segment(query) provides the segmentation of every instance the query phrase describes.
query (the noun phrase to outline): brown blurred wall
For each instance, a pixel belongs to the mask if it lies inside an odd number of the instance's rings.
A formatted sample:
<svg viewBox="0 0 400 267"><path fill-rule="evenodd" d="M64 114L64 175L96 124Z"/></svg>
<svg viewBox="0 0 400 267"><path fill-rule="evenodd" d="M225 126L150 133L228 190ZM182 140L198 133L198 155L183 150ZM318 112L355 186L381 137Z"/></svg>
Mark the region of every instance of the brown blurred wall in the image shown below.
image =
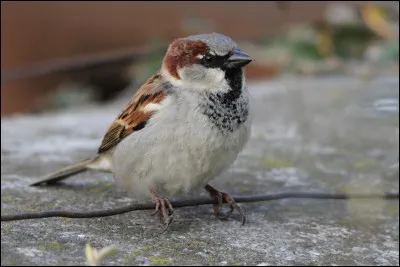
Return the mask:
<svg viewBox="0 0 400 267"><path fill-rule="evenodd" d="M275 2L116 2L15 2L1 1L1 69L4 70L48 59L99 52L115 49L143 46L155 37L160 37L166 40L191 33L186 26L190 17L199 18L212 21L212 30L223 33L236 39L243 38L250 38L280 31L283 27L293 23L320 20L327 2L291 2L285 14L279 11ZM1 107L1 116L21 112L27 112L36 98L46 92L53 89L64 77L60 75L50 75L42 78L34 78L7 83L1 87L2 98Z"/></svg>

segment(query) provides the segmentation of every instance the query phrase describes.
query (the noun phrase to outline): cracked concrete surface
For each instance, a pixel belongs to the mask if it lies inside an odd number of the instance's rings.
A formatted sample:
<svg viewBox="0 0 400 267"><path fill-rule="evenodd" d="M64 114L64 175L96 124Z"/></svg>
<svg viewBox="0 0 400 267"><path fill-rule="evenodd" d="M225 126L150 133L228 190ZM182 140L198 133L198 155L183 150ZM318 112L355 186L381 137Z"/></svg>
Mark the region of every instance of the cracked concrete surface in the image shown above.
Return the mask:
<svg viewBox="0 0 400 267"><path fill-rule="evenodd" d="M159 221L150 215L151 211L137 211L111 217L88 219L52 218L1 223L1 265L85 265L84 246L89 241L96 249L115 244L119 250L117 254L104 260L103 265L339 265L399 265L399 201L368 200L356 201L297 199L287 199L276 201L240 204L247 214L248 222L243 228L235 215L227 221L219 221L213 215L211 205L176 209L169 231L162 235L152 235L159 230ZM231 168L213 181L214 186L235 195L285 191L344 192L379 192L399 190L399 153L398 76L385 75L368 83L346 76L311 78L284 77L268 82L253 82L249 84L254 106L254 122L251 140ZM95 106L40 115L16 116L1 120L1 206L2 214L58 209L79 211L110 208L125 205L133 201L126 193L117 191L109 174L90 172L77 175L59 186L34 188L27 185L46 173L94 154L107 127L127 100L121 100L104 107Z"/></svg>

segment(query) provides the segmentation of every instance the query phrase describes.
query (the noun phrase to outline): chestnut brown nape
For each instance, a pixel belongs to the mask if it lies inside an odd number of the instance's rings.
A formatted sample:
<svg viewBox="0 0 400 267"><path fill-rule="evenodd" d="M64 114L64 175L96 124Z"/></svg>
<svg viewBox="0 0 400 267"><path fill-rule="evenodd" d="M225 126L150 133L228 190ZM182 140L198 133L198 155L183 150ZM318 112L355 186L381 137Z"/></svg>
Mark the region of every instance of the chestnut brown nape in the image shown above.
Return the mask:
<svg viewBox="0 0 400 267"><path fill-rule="evenodd" d="M197 41L184 39L177 39L170 45L166 54L164 58L163 67L167 70L170 75L179 80L180 78L178 73L178 69L191 64L198 60L196 56L200 54L204 55L208 49L207 44L201 41Z"/></svg>

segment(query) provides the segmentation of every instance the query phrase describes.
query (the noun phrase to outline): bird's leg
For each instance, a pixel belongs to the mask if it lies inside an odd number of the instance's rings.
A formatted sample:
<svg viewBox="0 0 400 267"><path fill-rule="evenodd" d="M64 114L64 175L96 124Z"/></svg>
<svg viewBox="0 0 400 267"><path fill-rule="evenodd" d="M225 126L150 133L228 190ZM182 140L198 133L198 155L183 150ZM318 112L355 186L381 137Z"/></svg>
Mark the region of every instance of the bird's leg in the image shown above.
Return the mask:
<svg viewBox="0 0 400 267"><path fill-rule="evenodd" d="M151 194L152 200L156 205L154 212L150 215L154 215L158 213L161 222L165 227L164 232L168 227L169 225L172 221L173 208L169 200L168 199L159 197L156 193L155 190L151 190Z"/></svg>
<svg viewBox="0 0 400 267"><path fill-rule="evenodd" d="M215 215L221 219L227 219L230 214L236 209L239 213L241 215L242 223L243 226L246 220L246 219L245 215L241 209L232 198L227 193L223 192L221 192L211 186L212 185L206 184L205 188L213 199L214 199L214 205L213 203L214 211ZM222 211L222 204L224 203L228 203L230 207L230 212L229 210L227 214Z"/></svg>

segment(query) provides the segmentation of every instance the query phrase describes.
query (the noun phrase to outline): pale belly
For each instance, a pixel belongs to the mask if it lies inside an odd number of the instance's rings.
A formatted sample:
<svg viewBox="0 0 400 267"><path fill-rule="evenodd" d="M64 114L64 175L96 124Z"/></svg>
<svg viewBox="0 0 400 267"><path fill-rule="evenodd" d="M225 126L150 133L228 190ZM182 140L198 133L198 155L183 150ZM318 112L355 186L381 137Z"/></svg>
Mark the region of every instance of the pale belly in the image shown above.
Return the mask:
<svg viewBox="0 0 400 267"><path fill-rule="evenodd" d="M205 186L210 180L214 178L233 163L245 144L249 134L249 124L245 123L236 131L227 136L223 136L210 127L194 127L190 130L174 131L165 128L163 132L143 133L134 135L120 143L113 156L113 171L115 180L118 186L131 192L139 199L150 197L150 188L154 188L160 196L168 197L195 192Z"/></svg>

